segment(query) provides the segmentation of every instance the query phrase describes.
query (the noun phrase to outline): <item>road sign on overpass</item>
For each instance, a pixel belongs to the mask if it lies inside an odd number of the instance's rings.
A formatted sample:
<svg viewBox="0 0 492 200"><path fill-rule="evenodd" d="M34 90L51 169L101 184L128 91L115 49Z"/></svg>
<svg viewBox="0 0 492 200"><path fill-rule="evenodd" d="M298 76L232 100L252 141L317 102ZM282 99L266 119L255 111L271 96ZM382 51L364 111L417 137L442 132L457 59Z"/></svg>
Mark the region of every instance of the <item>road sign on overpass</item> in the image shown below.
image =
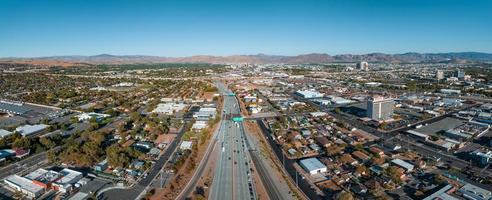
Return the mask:
<svg viewBox="0 0 492 200"><path fill-rule="evenodd" d="M243 117L234 117L233 116L232 121L237 122L242 122L243 121Z"/></svg>

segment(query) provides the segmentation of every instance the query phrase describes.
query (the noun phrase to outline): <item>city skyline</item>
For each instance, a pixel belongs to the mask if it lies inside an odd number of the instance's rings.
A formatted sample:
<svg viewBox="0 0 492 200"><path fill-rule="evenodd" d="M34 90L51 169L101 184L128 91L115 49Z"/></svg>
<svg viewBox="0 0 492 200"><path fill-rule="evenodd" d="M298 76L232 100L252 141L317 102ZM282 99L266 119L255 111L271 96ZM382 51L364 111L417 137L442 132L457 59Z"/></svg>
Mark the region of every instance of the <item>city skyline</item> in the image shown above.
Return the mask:
<svg viewBox="0 0 492 200"><path fill-rule="evenodd" d="M476 1L472 4L466 1L346 1L342 2L328 1L324 2L314 1L303 2L287 1L277 1L240 3L223 1L196 2L192 1L179 2L175 1L160 2L154 1L137 2L133 1L107 1L99 2L73 1L67 2L53 0L43 2L27 1L3 1L0 10L0 42L0 57L41 57L45 56L110 54L119 55L144 55L178 57L197 55L251 55L261 53L271 55L294 55L314 53L326 53L331 55L346 54L387 53L391 54L411 52L428 53L463 52L492 52L492 40L489 36L492 30L487 21L492 15L487 9L492 3L488 1Z"/></svg>

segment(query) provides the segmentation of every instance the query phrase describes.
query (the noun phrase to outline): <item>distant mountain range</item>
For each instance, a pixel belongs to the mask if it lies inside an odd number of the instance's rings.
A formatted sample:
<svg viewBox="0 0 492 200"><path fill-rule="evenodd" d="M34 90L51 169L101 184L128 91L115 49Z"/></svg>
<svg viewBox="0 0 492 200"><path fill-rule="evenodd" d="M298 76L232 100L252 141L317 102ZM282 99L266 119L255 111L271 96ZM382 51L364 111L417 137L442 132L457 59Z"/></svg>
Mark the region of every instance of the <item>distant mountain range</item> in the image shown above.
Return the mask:
<svg viewBox="0 0 492 200"><path fill-rule="evenodd" d="M54 62L75 63L79 64L83 63L92 64L120 64L143 63L238 63L265 64L274 63L297 64L348 62L356 62L360 61L375 62L402 63L431 63L442 62L457 63L480 62L488 62L492 61L492 54L488 53L474 52L457 52L453 53L414 53L394 54L374 53L358 55L346 54L337 55L321 54L316 53L293 56L269 55L264 54L250 55L215 56L205 55L201 55L186 57L166 57L138 55L123 55L123 56L104 54L91 56L57 56L29 58L0 58L0 62L17 63L15 62L26 63L35 63L39 62L44 63Z"/></svg>

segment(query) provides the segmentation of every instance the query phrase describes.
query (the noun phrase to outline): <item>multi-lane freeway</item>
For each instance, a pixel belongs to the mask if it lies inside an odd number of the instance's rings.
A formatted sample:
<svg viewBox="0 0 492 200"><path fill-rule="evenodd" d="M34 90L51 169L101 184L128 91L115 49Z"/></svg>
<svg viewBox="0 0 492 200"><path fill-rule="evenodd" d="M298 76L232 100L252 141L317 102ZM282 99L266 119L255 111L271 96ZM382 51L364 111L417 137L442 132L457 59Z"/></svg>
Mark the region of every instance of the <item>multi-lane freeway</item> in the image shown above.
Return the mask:
<svg viewBox="0 0 492 200"><path fill-rule="evenodd" d="M251 162L242 122L235 122L230 119L230 117L226 117L221 123L217 136L217 147L219 148L212 187L210 192L209 199L234 199L239 200L256 199L256 195L251 173ZM233 96L224 95L224 107L223 111L225 116L240 115L240 110L237 99ZM229 92L223 84L219 84L219 90L222 94L226 94Z"/></svg>

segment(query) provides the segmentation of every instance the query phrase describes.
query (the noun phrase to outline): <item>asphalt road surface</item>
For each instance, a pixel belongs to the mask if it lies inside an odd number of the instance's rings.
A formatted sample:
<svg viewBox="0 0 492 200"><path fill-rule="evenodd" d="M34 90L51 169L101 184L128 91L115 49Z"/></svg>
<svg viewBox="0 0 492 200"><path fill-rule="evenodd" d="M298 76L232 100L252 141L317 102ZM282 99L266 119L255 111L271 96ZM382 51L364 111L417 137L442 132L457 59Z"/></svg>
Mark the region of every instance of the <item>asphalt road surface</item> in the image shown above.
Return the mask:
<svg viewBox="0 0 492 200"><path fill-rule="evenodd" d="M164 153L155 163L150 170L145 178L139 180L133 187L125 189L117 189L109 190L99 195L98 199L113 200L133 200L137 198L151 183L158 174L166 162L170 157L177 147L180 142L180 139L183 135L186 129L186 126L189 126L189 122L187 122L182 129L178 134L176 138L169 146Z"/></svg>
<svg viewBox="0 0 492 200"><path fill-rule="evenodd" d="M217 156L217 160L214 177L209 199L216 200L230 199L235 200L241 200L256 199L256 196L250 170L251 161L245 137L243 126L241 122L234 122L229 119L224 119L221 123L221 128L220 128L217 136L218 140L217 145L219 149L219 156ZM223 111L225 115L240 115L240 109L236 97L224 95L224 109ZM222 93L227 92L223 84L219 84L219 89Z"/></svg>

